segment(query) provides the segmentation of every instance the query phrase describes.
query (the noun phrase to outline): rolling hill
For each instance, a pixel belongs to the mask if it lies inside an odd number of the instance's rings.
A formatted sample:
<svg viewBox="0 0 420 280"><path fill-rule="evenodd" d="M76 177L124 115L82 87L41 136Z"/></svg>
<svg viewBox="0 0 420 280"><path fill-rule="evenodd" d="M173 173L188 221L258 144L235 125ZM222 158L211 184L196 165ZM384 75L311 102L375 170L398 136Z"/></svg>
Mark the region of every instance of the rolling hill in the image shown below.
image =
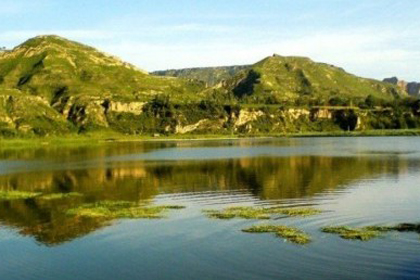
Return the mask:
<svg viewBox="0 0 420 280"><path fill-rule="evenodd" d="M257 133L309 131L368 128L396 128L406 126L405 119L409 118L409 127L416 127L418 121L411 111L402 117L391 114L386 115L380 125L369 123L362 125L355 112L364 106L385 106L408 96L404 91L391 84L352 75L335 66L314 62L308 58L273 55L253 65L172 70L150 74L116 58L85 45L57 36L37 36L12 49L0 52L0 137L78 133L100 130L108 130L126 134L221 133ZM337 106L321 112L316 106ZM363 112L364 118L371 113Z"/></svg>
<svg viewBox="0 0 420 280"><path fill-rule="evenodd" d="M242 69L233 76L221 81L213 88L219 92L219 96L231 95L242 103L256 104L307 104L328 105L331 99L339 99L357 104L365 101L368 96L386 101L408 96L405 92L393 85L376 80L363 78L347 73L341 68L331 65L323 63L317 63L308 58L302 57L286 57L277 55L273 55L262 60L251 66Z"/></svg>
<svg viewBox="0 0 420 280"><path fill-rule="evenodd" d="M53 102L65 96L74 96L81 95L102 98L148 100L152 96L158 94L182 95L193 94L200 91L202 86L200 83L193 83L179 79L162 78L150 75L146 72L116 58L101 52L91 47L56 36L41 36L30 39L12 50L4 53L0 57L0 86L8 88L14 88L33 95L44 97Z"/></svg>
<svg viewBox="0 0 420 280"><path fill-rule="evenodd" d="M114 57L101 52L91 47L57 36L51 35L32 38L11 50L0 53L0 127L9 131L33 132L37 134L45 134L76 131L81 127L107 127L108 125L104 112L110 106L117 110L124 110L124 106L130 102L137 102L136 107L158 95L168 95L174 100L182 100L186 98L193 100L198 98L198 94L203 88L203 83L184 79L167 78L154 76Z"/></svg>

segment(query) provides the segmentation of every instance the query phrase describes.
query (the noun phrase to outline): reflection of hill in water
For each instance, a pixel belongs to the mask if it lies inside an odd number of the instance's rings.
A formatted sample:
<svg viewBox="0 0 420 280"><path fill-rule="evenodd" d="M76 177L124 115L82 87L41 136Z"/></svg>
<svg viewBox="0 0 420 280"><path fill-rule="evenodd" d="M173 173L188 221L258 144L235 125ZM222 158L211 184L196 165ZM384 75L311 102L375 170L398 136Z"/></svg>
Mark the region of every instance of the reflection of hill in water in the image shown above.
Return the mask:
<svg viewBox="0 0 420 280"><path fill-rule="evenodd" d="M115 162L110 165L103 165L99 161L94 168L37 172L0 176L0 189L5 190L40 191L47 193L75 191L85 196L53 201L44 201L40 199L32 199L24 201L0 201L0 224L18 228L22 234L32 235L41 243L55 245L84 235L105 225L106 221L95 219L84 219L65 216L64 210L88 202L103 200L127 200L147 203L159 194L246 190L255 197L264 200L275 200L308 197L327 191L331 191L343 188L356 180L375 177L382 173L395 174L407 172L409 162L403 158L393 157L378 157L374 158L362 157L325 157L304 156L300 157L249 158L202 161L127 162Z"/></svg>

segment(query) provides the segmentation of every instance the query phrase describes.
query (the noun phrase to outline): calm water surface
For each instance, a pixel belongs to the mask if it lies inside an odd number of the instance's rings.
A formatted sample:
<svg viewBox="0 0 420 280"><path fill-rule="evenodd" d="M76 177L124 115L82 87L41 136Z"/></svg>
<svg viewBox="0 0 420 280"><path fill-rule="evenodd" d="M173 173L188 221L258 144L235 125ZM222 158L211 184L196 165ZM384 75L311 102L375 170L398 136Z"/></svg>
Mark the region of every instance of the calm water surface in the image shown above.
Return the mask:
<svg viewBox="0 0 420 280"><path fill-rule="evenodd" d="M45 193L78 192L84 196L49 201L38 199L0 201L0 279L238 279L420 279L420 236L416 233L390 233L381 238L366 242L344 240L336 236L323 233L319 230L322 226L335 225L362 226L420 222L420 137L372 138L315 138L299 139L109 144L101 147L51 148L16 150L0 150L0 190L32 191ZM257 235L242 233L240 229L263 222L250 220L210 220L201 213L202 209L220 209L230 206L245 206L250 205L312 206L324 210L323 214L307 218L287 218L281 217L271 222L298 227L312 235L313 242L305 246L293 245L271 235ZM125 200L147 205L162 204L185 205L186 209L171 212L166 219L152 220L112 220L84 219L65 215L66 210L82 204L102 200Z"/></svg>

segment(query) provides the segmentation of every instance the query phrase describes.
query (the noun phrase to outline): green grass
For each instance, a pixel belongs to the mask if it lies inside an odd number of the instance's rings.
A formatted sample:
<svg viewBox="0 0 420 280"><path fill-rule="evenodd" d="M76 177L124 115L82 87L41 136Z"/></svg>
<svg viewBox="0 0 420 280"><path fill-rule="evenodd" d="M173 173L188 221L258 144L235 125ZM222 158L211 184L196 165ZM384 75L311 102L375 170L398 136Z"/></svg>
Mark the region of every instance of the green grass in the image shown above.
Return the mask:
<svg viewBox="0 0 420 280"><path fill-rule="evenodd" d="M317 137L372 137L376 136L380 137L389 136L420 136L420 129L403 129L399 130L374 130L350 132L341 131L333 132L316 132L294 133L269 133L247 134L196 134L172 135L155 137L148 135L123 135L118 133L106 131L102 132L95 132L81 135L73 134L60 136L38 137L24 137L8 139L0 138L0 149L11 149L34 148L52 146L89 146L102 145L114 142L146 142L194 140L222 140L251 138L284 138Z"/></svg>
<svg viewBox="0 0 420 280"><path fill-rule="evenodd" d="M299 229L282 225L257 225L242 230L243 232L250 233L275 233L277 237L283 238L288 241L293 243L302 245L311 242L311 237L307 234Z"/></svg>
<svg viewBox="0 0 420 280"><path fill-rule="evenodd" d="M0 200L15 200L28 199L36 197L41 195L41 193L37 192L32 192L14 191L0 191Z"/></svg>
<svg viewBox="0 0 420 280"><path fill-rule="evenodd" d="M322 211L312 208L289 208L273 207L269 208L253 207L231 207L221 210L203 210L206 216L210 218L221 219L232 219L236 218L251 219L270 219L271 215L276 214L291 216L299 216L303 217L308 216L320 214Z"/></svg>
<svg viewBox="0 0 420 280"><path fill-rule="evenodd" d="M351 132L345 131L341 131L319 132L313 132L295 133L287 134L284 136L293 137L374 137L397 136L420 136L420 129L385 129L381 130L377 129L377 130L352 131Z"/></svg>
<svg viewBox="0 0 420 280"><path fill-rule="evenodd" d="M164 218L167 211L170 210L176 210L185 208L184 206L174 205L150 206L139 206L135 203L124 201L103 201L99 202L86 204L76 208L70 209L67 212L68 215L86 217L90 217L94 218L99 217L111 219L121 219L125 218L132 219L155 219Z"/></svg>

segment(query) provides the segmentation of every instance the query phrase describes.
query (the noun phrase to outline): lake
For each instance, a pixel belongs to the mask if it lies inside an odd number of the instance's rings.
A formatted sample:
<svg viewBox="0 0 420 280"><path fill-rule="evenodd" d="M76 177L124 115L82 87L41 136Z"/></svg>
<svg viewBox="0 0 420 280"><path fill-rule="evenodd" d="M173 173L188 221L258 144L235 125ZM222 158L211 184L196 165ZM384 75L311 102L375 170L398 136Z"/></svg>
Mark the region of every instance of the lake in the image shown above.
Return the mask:
<svg viewBox="0 0 420 280"><path fill-rule="evenodd" d="M369 241L351 240L320 231L325 226L344 226L358 227L420 222L420 137L386 137L344 138L309 138L199 141L110 143L100 146L60 147L48 147L29 149L0 150L0 192L16 191L38 194L32 198L0 199L0 279L250 279L420 279L420 232L388 232ZM165 211L165 217L157 219L126 219L69 215L68 210L104 201L125 201L141 207L152 207L158 205L178 205L186 208ZM209 209L220 210L234 206L283 207L309 207L322 210L322 214L305 217L294 217L275 215L269 220L208 218L202 210ZM311 236L312 242L304 245L294 244L272 234L251 234L240 231L250 226L268 223L295 227ZM43 195L75 194L43 200Z"/></svg>

